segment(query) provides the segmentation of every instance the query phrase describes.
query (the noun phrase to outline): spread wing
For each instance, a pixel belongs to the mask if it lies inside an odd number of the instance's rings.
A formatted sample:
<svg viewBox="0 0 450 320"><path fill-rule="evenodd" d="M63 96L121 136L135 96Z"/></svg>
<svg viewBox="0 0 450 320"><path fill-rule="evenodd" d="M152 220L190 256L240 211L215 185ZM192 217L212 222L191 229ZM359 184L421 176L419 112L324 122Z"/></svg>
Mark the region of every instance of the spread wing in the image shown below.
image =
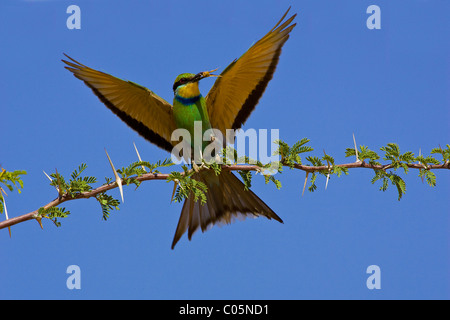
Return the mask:
<svg viewBox="0 0 450 320"><path fill-rule="evenodd" d="M173 118L172 105L148 89L144 87L129 81L125 81L105 73L92 69L65 55L72 62L61 60L66 64L65 68L73 73L75 77L83 81L106 106L112 111L122 120L146 139L158 146L170 152L173 147L171 142L171 134L176 128Z"/></svg>
<svg viewBox="0 0 450 320"><path fill-rule="evenodd" d="M290 7L278 23L269 32L238 59L234 60L222 73L215 82L209 93L206 97L208 112L212 127L220 130L225 135L227 129L239 129L245 122L257 104L265 89L272 77L277 65L283 44L288 40L289 34L296 24L291 24L296 14L291 17L283 23L282 22L286 16L290 9Z"/></svg>

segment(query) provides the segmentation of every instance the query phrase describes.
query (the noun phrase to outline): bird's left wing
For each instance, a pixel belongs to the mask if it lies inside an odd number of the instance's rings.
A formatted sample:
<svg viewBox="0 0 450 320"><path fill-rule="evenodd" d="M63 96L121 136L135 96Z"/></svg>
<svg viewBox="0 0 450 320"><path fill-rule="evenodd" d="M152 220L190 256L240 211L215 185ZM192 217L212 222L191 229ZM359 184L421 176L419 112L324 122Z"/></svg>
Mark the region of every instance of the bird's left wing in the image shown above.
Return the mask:
<svg viewBox="0 0 450 320"><path fill-rule="evenodd" d="M284 22L283 21L289 11L289 8L279 22L269 32L238 59L232 62L222 73L215 83L206 97L208 112L212 127L218 129L225 135L227 129L237 129L241 127L255 107L272 77L278 62L282 47L289 37L289 34L296 24L291 24L296 15L294 15Z"/></svg>
<svg viewBox="0 0 450 320"><path fill-rule="evenodd" d="M61 60L66 64L65 68L73 73L75 77L83 81L105 105L121 119L142 136L159 147L171 152L173 146L171 142L171 134L176 128L173 116L172 105L148 89L130 81L125 81L105 73L92 69L65 55L72 62Z"/></svg>

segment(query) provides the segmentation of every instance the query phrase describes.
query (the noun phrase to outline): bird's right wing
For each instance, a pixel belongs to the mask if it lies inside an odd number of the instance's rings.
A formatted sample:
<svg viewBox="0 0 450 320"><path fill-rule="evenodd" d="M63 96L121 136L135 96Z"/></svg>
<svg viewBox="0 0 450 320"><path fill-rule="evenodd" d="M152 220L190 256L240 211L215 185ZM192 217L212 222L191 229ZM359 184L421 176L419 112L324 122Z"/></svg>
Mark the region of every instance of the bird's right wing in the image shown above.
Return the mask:
<svg viewBox="0 0 450 320"><path fill-rule="evenodd" d="M172 133L176 128L173 116L172 105L148 89L130 81L125 81L105 73L92 69L65 55L72 62L61 60L66 64L65 68L73 73L75 77L83 81L106 106L128 125L146 139L161 148L171 152L173 147L171 140Z"/></svg>

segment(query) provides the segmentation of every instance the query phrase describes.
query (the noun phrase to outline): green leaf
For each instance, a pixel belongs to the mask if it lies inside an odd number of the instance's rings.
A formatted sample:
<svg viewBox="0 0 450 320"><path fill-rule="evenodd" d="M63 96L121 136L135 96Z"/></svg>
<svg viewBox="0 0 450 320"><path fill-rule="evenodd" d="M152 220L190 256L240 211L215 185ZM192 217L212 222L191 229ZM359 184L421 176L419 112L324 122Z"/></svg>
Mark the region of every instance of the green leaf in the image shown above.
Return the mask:
<svg viewBox="0 0 450 320"><path fill-rule="evenodd" d="M428 184L433 187L436 186L436 177L435 173L429 170L428 170L426 174L426 179Z"/></svg>
<svg viewBox="0 0 450 320"><path fill-rule="evenodd" d="M3 194L5 191L1 185L5 186L9 191L13 191L15 186L16 190L17 188L18 193L21 193L21 189L23 188L23 182L20 176L26 174L26 171L22 170L16 170L11 172L4 169L0 167L0 213L4 213L4 208L3 201L4 203Z"/></svg>
<svg viewBox="0 0 450 320"><path fill-rule="evenodd" d="M275 142L279 147L274 153L274 155L280 155L281 159L281 163L288 166L292 169L295 164L302 164L300 154L302 153L309 152L313 151L313 147L304 145L311 140L304 138L297 142L290 148L288 144L280 140L276 140Z"/></svg>
<svg viewBox="0 0 450 320"><path fill-rule="evenodd" d="M250 187L251 189L252 172L248 170L240 170L238 172L242 178L244 183L245 189L245 190L249 190Z"/></svg>
<svg viewBox="0 0 450 320"><path fill-rule="evenodd" d="M444 163L450 160L450 145L448 144L447 144L445 149L442 149L439 145L439 148L434 148L431 150L431 154L441 154L443 158L443 163Z"/></svg>
<svg viewBox="0 0 450 320"><path fill-rule="evenodd" d="M275 178L273 175L264 175L266 185L269 181L272 181L275 185L278 190L281 189L282 186L280 181L276 179Z"/></svg>
<svg viewBox="0 0 450 320"><path fill-rule="evenodd" d="M311 184L308 188L309 192L313 192L317 189L317 185L315 183L317 176L315 172L313 172L311 176L310 182Z"/></svg>
<svg viewBox="0 0 450 320"><path fill-rule="evenodd" d="M176 171L169 174L168 178L165 180L168 182L173 181L178 184L174 197L174 202L181 202L189 197L194 197L194 201L199 201L203 204L205 204L207 199L206 198L207 186L203 183L192 178L193 172L189 172L188 168L183 165L182 167L184 171L183 175L182 173Z"/></svg>
<svg viewBox="0 0 450 320"><path fill-rule="evenodd" d="M71 175L72 179L72 180L76 180L80 175L87 167L87 165L83 163L78 167L78 171L75 169Z"/></svg>
<svg viewBox="0 0 450 320"><path fill-rule="evenodd" d="M46 209L42 207L38 209L38 215L43 218L46 218L52 220L57 227L61 227L61 223L58 220L58 218L66 218L70 213L70 211L66 211L65 207L61 208L54 206L56 207L51 207Z"/></svg>
<svg viewBox="0 0 450 320"><path fill-rule="evenodd" d="M386 172L383 170L375 170L375 176L374 176L371 181L373 185L377 180L382 180L382 186L380 187L380 191L386 191L390 182L392 183L391 184L396 186L398 193L398 199L399 201L406 192L406 184L402 178L398 175L392 172Z"/></svg>
<svg viewBox="0 0 450 320"><path fill-rule="evenodd" d="M336 174L339 178L342 174L348 175L348 168L336 166L334 166L332 170L332 173Z"/></svg>
<svg viewBox="0 0 450 320"><path fill-rule="evenodd" d="M20 176L25 174L26 176L27 172L23 170L16 170L11 172L6 170L2 168L0 168L0 183L7 187L10 191L14 191L14 187L18 189L19 194L20 192L23 187L23 182Z"/></svg>
<svg viewBox="0 0 450 320"><path fill-rule="evenodd" d="M116 199L109 195L105 193L101 193L97 195L96 194L96 199L99 203L101 207L102 211L102 219L106 221L109 217L110 214L113 209L118 210L119 210L119 205L120 203L118 199Z"/></svg>

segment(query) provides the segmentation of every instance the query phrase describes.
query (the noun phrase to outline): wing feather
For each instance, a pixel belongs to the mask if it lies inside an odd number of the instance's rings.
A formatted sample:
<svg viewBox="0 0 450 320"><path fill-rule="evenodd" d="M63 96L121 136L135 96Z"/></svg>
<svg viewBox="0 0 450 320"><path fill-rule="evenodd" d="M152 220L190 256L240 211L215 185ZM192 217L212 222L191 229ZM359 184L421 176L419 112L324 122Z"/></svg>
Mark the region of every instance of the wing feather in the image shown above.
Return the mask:
<svg viewBox="0 0 450 320"><path fill-rule="evenodd" d="M92 69L64 54L71 61L61 60L66 64L65 68L71 72L77 78L83 81L106 106L128 125L142 136L159 147L170 152L173 147L171 140L171 134L176 128L173 116L172 105L148 89L133 82L129 81L125 81L97 70Z"/></svg>
<svg viewBox="0 0 450 320"><path fill-rule="evenodd" d="M266 88L268 83L272 78L278 62L282 47L289 37L289 34L296 24L291 24L296 15L295 14L284 22L283 21L290 9L290 7L277 24L262 38L257 42L238 59L234 60L222 73L215 83L206 97L209 117L213 128L217 128L225 135L227 129L237 129L241 127L254 109Z"/></svg>

